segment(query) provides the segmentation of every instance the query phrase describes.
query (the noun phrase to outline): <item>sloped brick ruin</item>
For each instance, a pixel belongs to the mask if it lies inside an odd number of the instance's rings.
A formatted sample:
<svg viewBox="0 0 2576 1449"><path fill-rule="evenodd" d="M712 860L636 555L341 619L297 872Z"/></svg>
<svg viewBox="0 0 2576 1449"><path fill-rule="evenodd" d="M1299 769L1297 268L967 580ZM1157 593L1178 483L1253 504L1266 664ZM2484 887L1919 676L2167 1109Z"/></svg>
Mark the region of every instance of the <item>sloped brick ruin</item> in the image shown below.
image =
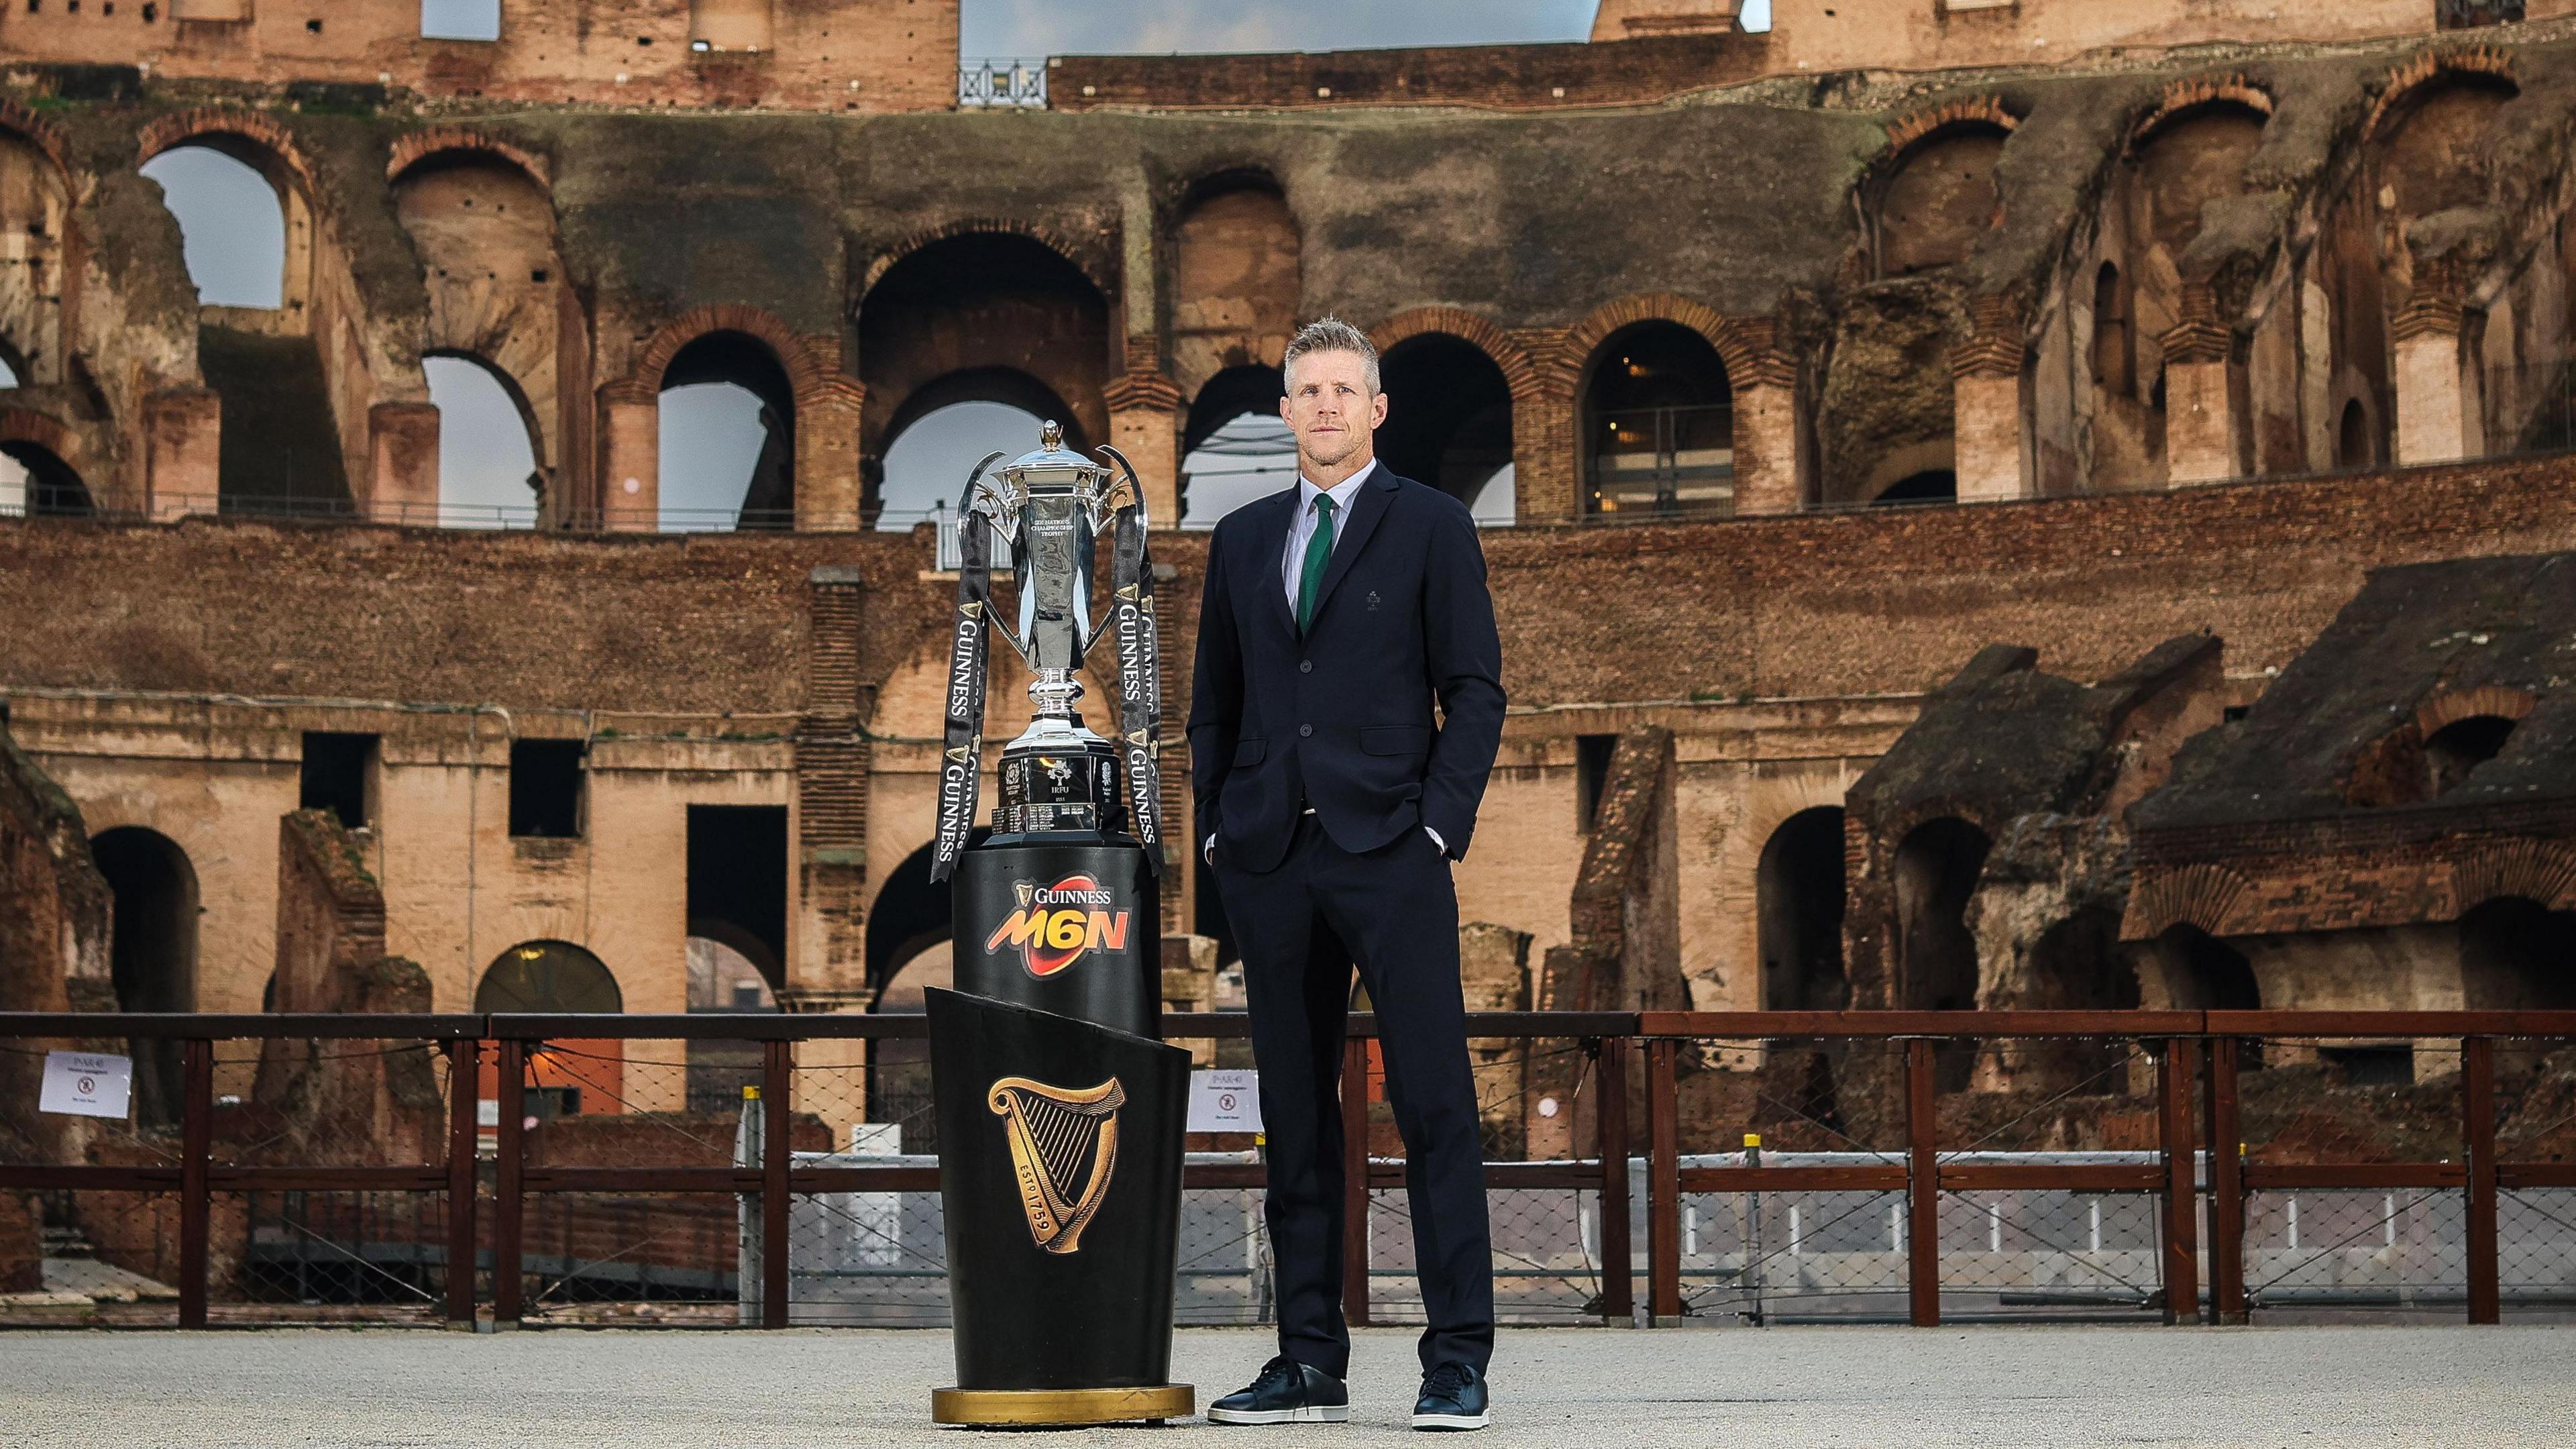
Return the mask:
<svg viewBox="0 0 2576 1449"><path fill-rule="evenodd" d="M45 4L0 10L0 445L19 475L0 533L0 1010L903 1009L942 978L947 904L926 870L951 596L930 525L889 497L889 455L920 420L961 402L1015 406L1137 460L1159 525L1189 516L1193 455L1274 400L1285 337L1326 311L1365 326L1385 352L1391 464L1510 519L1485 531L1513 710L1462 891L1474 1001L1496 1009L2576 1005L2576 830L2558 798L2576 406L2576 4L1777 1L1768 33L1737 29L1732 0L1608 0L1587 43L1283 56L1052 58L1041 105L984 105L948 0L501 3L498 40L422 37L411 0L294 8L269 0ZM232 1132L357 1142L393 1162L438 1130L429 1061L280 1048L218 1073ZM1789 1046L1715 1045L1689 1058L1681 1098L1692 1139L1827 1146L1892 1119L1875 1067ZM2079 1043L1945 1057L1943 1112L2074 1148L2143 1142L2144 1079ZM153 163L193 151L241 162L274 199L286 259L273 306L206 305ZM2247 1082L2248 1121L2377 1145L2444 1068L2367 1044L2277 1050ZM431 366L470 361L508 393L534 465L508 528L446 528ZM664 532L666 398L721 381L757 399L759 455L739 508ZM1530 1051L1486 1113L1498 1149L1561 1154L1585 1140L1582 1065ZM1236 951L1184 851L1166 880L1167 1000L1224 1006ZM1205 534L1163 534L1164 698L1187 699ZM709 1059L700 1089L589 1096L581 1114L709 1113L742 1065ZM523 952L582 963L581 990L522 1000L502 976ZM138 1049L140 1131L168 1131L176 1059ZM25 1277L37 1209L0 1200L0 1287ZM86 1224L96 1248L147 1268L164 1240L143 1220ZM2512 1059L2533 1113L2569 1097L2569 1064ZM882 1103L920 1089L921 1066L894 1047L868 1069ZM1187 811L1177 720L1167 722L1167 808ZM1018 732L1019 681L995 679L995 737ZM1 1058L0 1113L27 1095ZM0 1114L1 1134L71 1130Z"/></svg>

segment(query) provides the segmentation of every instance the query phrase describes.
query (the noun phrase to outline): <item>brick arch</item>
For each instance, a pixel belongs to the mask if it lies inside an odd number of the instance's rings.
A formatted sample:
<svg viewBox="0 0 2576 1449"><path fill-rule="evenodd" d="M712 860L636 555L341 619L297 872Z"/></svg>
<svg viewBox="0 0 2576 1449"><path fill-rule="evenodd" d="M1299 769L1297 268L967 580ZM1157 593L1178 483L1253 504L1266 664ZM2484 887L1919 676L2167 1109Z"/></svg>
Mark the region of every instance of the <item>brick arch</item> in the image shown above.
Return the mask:
<svg viewBox="0 0 2576 1449"><path fill-rule="evenodd" d="M2443 691L2425 701L2416 712L2415 723L2420 736L2427 739L2444 727L2460 720L2478 716L2497 716L2519 722L2536 707L2537 699L2528 692L2503 686L2487 685L2464 690Z"/></svg>
<svg viewBox="0 0 2576 1449"><path fill-rule="evenodd" d="M60 131L53 123L18 100L0 96L0 130L14 133L34 146L51 160L68 190L71 171L67 145Z"/></svg>
<svg viewBox="0 0 2576 1449"><path fill-rule="evenodd" d="M2174 870L2150 870L2141 873L2126 908L2120 934L2122 941L2150 940L2177 925L2192 925L2215 937L2230 935L2239 924L2237 914L2252 886L2244 876L2225 866L2197 861Z"/></svg>
<svg viewBox="0 0 2576 1449"><path fill-rule="evenodd" d="M551 166L544 157L517 145L461 125L439 125L403 134L393 145L386 172L387 183L398 181L405 172L429 157L445 153L465 152L491 156L519 168L543 190L552 191Z"/></svg>
<svg viewBox="0 0 2576 1449"><path fill-rule="evenodd" d="M2527 898L2555 912L2576 905L2576 855L2560 845L2524 840L2491 845L2476 849L2456 861L2451 872L2451 917L2457 917L2490 900L2505 897Z"/></svg>
<svg viewBox="0 0 2576 1449"><path fill-rule="evenodd" d="M1582 375L1601 346L1620 330L1644 321L1665 321L1691 329L1710 343L1726 368L1730 388L1740 389L1756 382L1787 382L1779 373L1783 360L1773 350L1770 324L1727 318L1705 304L1670 293L1633 294L1597 309L1566 335L1551 363L1552 380L1570 396L1579 391Z"/></svg>
<svg viewBox="0 0 2576 1449"><path fill-rule="evenodd" d="M2377 139L2394 112L2404 102L2446 77L2467 77L2501 81L2519 91L2519 84L2511 54L2489 46L2431 47L2389 71L2382 80L2382 90L2360 132L2365 139Z"/></svg>
<svg viewBox="0 0 2576 1449"><path fill-rule="evenodd" d="M136 165L140 166L172 148L213 135L242 137L265 149L294 179L308 201L321 205L313 169L292 131L265 113L242 108L216 106L194 108L154 118L138 132Z"/></svg>
<svg viewBox="0 0 2576 1449"><path fill-rule="evenodd" d="M2220 77L2202 77L2175 81L2166 86L2158 104L2132 128L2128 145L2133 149L2142 145L2167 124L2191 112L2206 108L2238 106L2268 118L2274 113L2276 103L2270 92L2238 73Z"/></svg>
<svg viewBox="0 0 2576 1449"><path fill-rule="evenodd" d="M98 485L88 478L82 435L50 415L24 407L0 405L0 443L29 443L46 449L82 475L95 494Z"/></svg>
<svg viewBox="0 0 2576 1449"><path fill-rule="evenodd" d="M1951 128L1989 124L2009 134L2018 128L2021 118L2006 107L2000 96L1987 95L1955 100L1909 113L1888 124L1888 142L1878 158L1879 167L1892 170L1915 146Z"/></svg>
<svg viewBox="0 0 2576 1449"><path fill-rule="evenodd" d="M1400 312L1369 329L1369 339L1381 354L1412 338L1435 334L1455 337L1479 349L1502 371L1508 388L1516 402L1535 396L1541 385L1540 371L1526 351L1495 323L1475 313L1448 306L1423 306Z"/></svg>
<svg viewBox="0 0 2576 1449"><path fill-rule="evenodd" d="M876 255L865 270L858 293L863 300L885 275L907 258L942 241L975 234L1005 234L1029 239L1051 250L1088 280L1106 298L1115 296L1115 285L1082 259L1084 254L1057 232L1039 224L1011 218L966 217L913 233Z"/></svg>
<svg viewBox="0 0 2576 1449"><path fill-rule="evenodd" d="M768 311L743 304L714 304L695 308L665 324L648 343L630 374L605 390L612 402L649 402L658 397L669 365L687 345L707 335L728 330L757 338L771 349L788 375L799 412L824 401L841 381L817 354L819 348Z"/></svg>

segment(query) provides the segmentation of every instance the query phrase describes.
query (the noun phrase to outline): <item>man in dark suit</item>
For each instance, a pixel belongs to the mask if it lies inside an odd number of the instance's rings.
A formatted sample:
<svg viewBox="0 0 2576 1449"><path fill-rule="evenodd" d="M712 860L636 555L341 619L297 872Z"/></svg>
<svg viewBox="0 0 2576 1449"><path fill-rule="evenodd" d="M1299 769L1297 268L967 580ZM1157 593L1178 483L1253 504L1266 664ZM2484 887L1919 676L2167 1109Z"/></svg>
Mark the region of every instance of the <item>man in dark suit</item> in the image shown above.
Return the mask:
<svg viewBox="0 0 2576 1449"><path fill-rule="evenodd" d="M1427 1317L1415 1428L1483 1428L1494 1317L1479 1113L1465 1040L1452 863L1465 855L1502 729L1500 646L1473 517L1461 502L1378 465L1372 435L1388 414L1373 346L1349 325L1330 319L1306 327L1286 350L1284 416L1296 435L1299 485L1241 508L1218 525L1210 545L1189 735L1200 838L1242 952L1268 1151L1267 1221L1275 1254L1281 1350L1251 1386L1210 1406L1219 1423L1335 1422L1347 1418L1348 1335L1342 1314L1344 1147L1338 1085L1353 965L1377 1012L1389 1099L1406 1149L1408 1197Z"/></svg>

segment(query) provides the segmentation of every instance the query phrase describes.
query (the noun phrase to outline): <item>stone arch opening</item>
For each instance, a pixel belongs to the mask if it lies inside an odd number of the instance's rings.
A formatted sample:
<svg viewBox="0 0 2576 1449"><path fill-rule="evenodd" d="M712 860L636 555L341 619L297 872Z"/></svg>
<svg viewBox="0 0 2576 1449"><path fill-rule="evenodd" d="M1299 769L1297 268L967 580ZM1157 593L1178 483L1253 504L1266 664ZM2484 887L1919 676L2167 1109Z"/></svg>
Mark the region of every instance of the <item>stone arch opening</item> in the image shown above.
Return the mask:
<svg viewBox="0 0 2576 1449"><path fill-rule="evenodd" d="M1765 844L1757 865L1757 928L1761 966L1760 1010L1843 1010L1850 1005L1843 950L1846 885L1843 809L1822 805L1798 812L1780 825Z"/></svg>
<svg viewBox="0 0 2576 1449"><path fill-rule="evenodd" d="M1731 512L1733 500L1733 398L1726 365L1714 346L1695 328L1656 318L1632 324L1607 337L1586 363L1581 388L1583 463L1587 473L1587 512L1640 515Z"/></svg>
<svg viewBox="0 0 2576 1449"><path fill-rule="evenodd" d="M1049 415L1066 425L1068 441L1110 437L1104 390L1108 382L1112 339L1107 300L1097 285L1071 260L1035 238L1009 232L976 231L930 241L887 268L862 298L857 317L861 377L866 389L861 442L869 510L881 506L888 448L928 408L915 397L947 379L1015 374L1036 383L1062 410ZM965 479L962 466L946 491L952 500ZM990 397L1029 409L1037 409L1014 398Z"/></svg>
<svg viewBox="0 0 2576 1449"><path fill-rule="evenodd" d="M870 909L866 929L867 982L877 992L873 1010L880 1013L905 1014L926 1011L926 989L950 987L954 980L951 884L930 880L933 847L927 844L905 859L888 877ZM904 1152L936 1151L936 1133L932 1118L928 1042L920 1039L883 1039L872 1044L867 1067L869 1121L900 1123ZM990 835L981 827L970 835L970 845Z"/></svg>
<svg viewBox="0 0 2576 1449"><path fill-rule="evenodd" d="M111 891L111 973L118 1009L129 1012L192 1012L198 1009L198 931L200 896L197 874L184 850L167 836L144 827L118 827L100 833L90 841L93 859ZM127 1047L134 1063L135 1122L146 1127L176 1124L182 1108L179 1042L167 1039L134 1039Z"/></svg>
<svg viewBox="0 0 2576 1449"><path fill-rule="evenodd" d="M1976 825L1956 817L1940 817L1917 826L1904 837L1896 851L1892 875L1897 908L1897 937L1904 1008L1936 1011L1973 1010L1978 1006L1979 966L1977 939L1965 916L1991 846L1990 836ZM1977 1047L1972 1041L1943 1042L1936 1056L1936 1078L1943 1091L1965 1090L1975 1070Z"/></svg>
<svg viewBox="0 0 2576 1449"><path fill-rule="evenodd" d="M1200 395L1211 381L1236 368L1278 368L1288 341L1294 334L1301 286L1302 242L1298 225L1276 180L1258 171L1231 171L1200 181L1186 197L1172 238L1170 374L1184 395Z"/></svg>
<svg viewBox="0 0 2576 1449"><path fill-rule="evenodd" d="M2092 368L2096 387L2105 397L2134 397L2136 386L2136 361L2126 282L2117 263L2105 260L2097 270L2094 290Z"/></svg>
<svg viewBox="0 0 2576 1449"><path fill-rule="evenodd" d="M538 459L542 436L527 395L509 374L486 358L470 353L443 351L423 355L423 366L431 401L440 411L439 522L442 527L501 527L533 521L545 494L546 474Z"/></svg>
<svg viewBox="0 0 2576 1449"><path fill-rule="evenodd" d="M1004 453L1006 462L1038 447L1044 421L1064 422L1066 447L1088 454L1091 444L1065 401L1040 379L1015 368L991 367L950 374L926 384L908 397L890 420L877 495L876 528L899 532L945 510L953 513L974 465L993 452Z"/></svg>
<svg viewBox="0 0 2576 1449"><path fill-rule="evenodd" d="M1960 261L2001 220L2001 198L1994 172L2011 131L1993 120L1971 119L1937 128L1903 151L1873 191L1868 212L1879 278L1892 278L1938 269Z"/></svg>
<svg viewBox="0 0 2576 1449"><path fill-rule="evenodd" d="M2576 1010L2576 912L2550 909L2544 902L2511 895L2483 901L2461 915L2458 926L2463 1005L2472 1010Z"/></svg>
<svg viewBox="0 0 2576 1449"><path fill-rule="evenodd" d="M2336 437L2335 466L2340 469L2362 469L2374 466L2377 460L2376 440L2363 402L2356 397L2347 401L2339 419Z"/></svg>
<svg viewBox="0 0 2576 1449"><path fill-rule="evenodd" d="M164 204L180 225L186 264L202 305L277 310L302 302L299 234L309 208L283 159L251 138L224 132L208 132L187 138L147 159L139 170L162 187Z"/></svg>
<svg viewBox="0 0 2576 1449"><path fill-rule="evenodd" d="M1912 473L1882 488L1871 500L1872 506L1896 506L1955 502L1957 498L1957 482L1955 470L1947 468L1933 468Z"/></svg>
<svg viewBox="0 0 2576 1449"><path fill-rule="evenodd" d="M67 517L88 516L95 512L95 501L80 474L54 451L38 443L24 439L0 441L0 514Z"/></svg>
<svg viewBox="0 0 2576 1449"><path fill-rule="evenodd" d="M2428 794L2440 796L2463 784L2472 770L2501 753L2518 722L2502 715L2484 714L2466 717L2444 725L2424 741Z"/></svg>
<svg viewBox="0 0 2576 1449"><path fill-rule="evenodd" d="M2484 71L2443 71L2385 106L2370 143L2374 190L2396 217L2412 220L2450 209L2483 204L2486 199L2486 137L2498 111L2519 92L2509 77Z"/></svg>
<svg viewBox="0 0 2576 1449"><path fill-rule="evenodd" d="M720 328L693 339L674 355L664 372L659 399L660 480L657 525L664 532L781 529L794 527L797 410L794 384L784 362L765 340L741 331Z"/></svg>
<svg viewBox="0 0 2576 1449"><path fill-rule="evenodd" d="M1208 529L1239 506L1294 484L1298 472L1295 439L1281 415L1285 384L1279 367L1255 364L1227 368L1198 391L1184 422L1181 473L1181 528Z"/></svg>
<svg viewBox="0 0 2576 1449"><path fill-rule="evenodd" d="M39 146L20 134L0 127L0 239L0 336L23 342L23 349L0 342L0 360L6 360L13 386L36 381L29 354L44 362L48 380L59 380L50 370L60 351L60 312L70 197L60 166Z"/></svg>
<svg viewBox="0 0 2576 1449"><path fill-rule="evenodd" d="M1514 401L1500 364L1472 342L1453 334L1424 331L1395 344L1381 358L1382 387L1389 399L1389 416L1375 438L1376 455L1393 473L1432 485L1469 504L1485 522L1499 512L1508 520L1507 504L1513 480Z"/></svg>
<svg viewBox="0 0 2576 1449"><path fill-rule="evenodd" d="M534 472L539 496L551 492L565 453L560 440L577 429L562 391L564 354L570 301L550 190L517 161L487 150L450 149L429 152L403 169L392 183L396 214L419 258L430 306L423 342L424 357L470 358L504 384L527 442L528 467L503 476L493 460L478 461L469 500L483 506L527 506ZM472 451L486 438L511 439L502 412L487 393L472 397L467 427L452 427L434 370L431 399L442 408L442 502L451 493L450 456L457 447Z"/></svg>
<svg viewBox="0 0 2576 1449"><path fill-rule="evenodd" d="M476 1013L615 1014L624 1012L622 991L614 974L597 955L576 943L540 938L505 949L488 964L475 989L473 1009ZM548 1040L529 1056L519 1107L525 1116L542 1121L559 1117L616 1113L623 1110L623 1041L612 1038ZM483 1096L511 1107L498 1090L497 1065L487 1061L482 1072Z"/></svg>

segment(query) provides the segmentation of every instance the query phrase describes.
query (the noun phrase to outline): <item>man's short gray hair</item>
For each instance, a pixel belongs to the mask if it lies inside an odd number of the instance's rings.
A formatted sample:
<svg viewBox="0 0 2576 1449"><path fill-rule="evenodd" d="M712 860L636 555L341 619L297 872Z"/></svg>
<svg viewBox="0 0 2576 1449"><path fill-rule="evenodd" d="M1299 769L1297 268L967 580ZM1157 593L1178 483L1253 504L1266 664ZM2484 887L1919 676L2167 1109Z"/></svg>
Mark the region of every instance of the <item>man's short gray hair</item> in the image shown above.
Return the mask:
<svg viewBox="0 0 2576 1449"><path fill-rule="evenodd" d="M1379 354L1365 333L1336 317L1328 316L1309 323L1300 330L1286 348L1283 363L1283 380L1292 378L1296 363L1302 357L1313 352L1342 352L1355 354L1363 359L1365 380L1371 397L1381 392Z"/></svg>

